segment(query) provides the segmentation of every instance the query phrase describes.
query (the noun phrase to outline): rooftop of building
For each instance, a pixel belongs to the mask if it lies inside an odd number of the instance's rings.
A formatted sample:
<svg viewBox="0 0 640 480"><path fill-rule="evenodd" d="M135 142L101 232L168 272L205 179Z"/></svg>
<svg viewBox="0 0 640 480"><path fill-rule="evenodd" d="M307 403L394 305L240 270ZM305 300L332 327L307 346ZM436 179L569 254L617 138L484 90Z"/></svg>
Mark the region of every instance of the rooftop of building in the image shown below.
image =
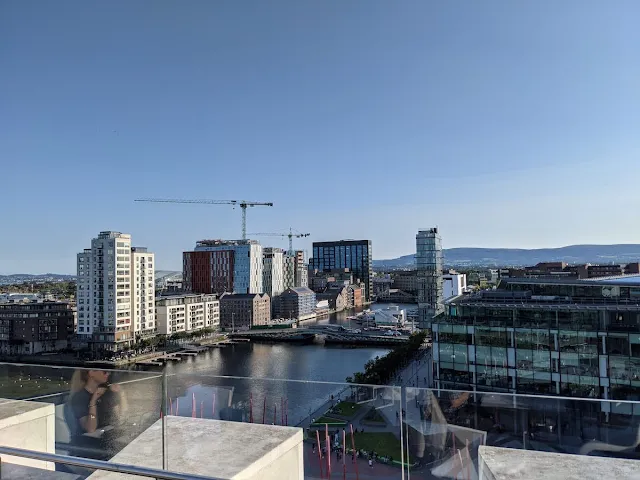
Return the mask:
<svg viewBox="0 0 640 480"><path fill-rule="evenodd" d="M288 293L305 294L316 294L310 288L306 287L291 287L293 288L289 288L283 292L283 295Z"/></svg>
<svg viewBox="0 0 640 480"><path fill-rule="evenodd" d="M264 298L262 297L269 295L265 293L225 293L220 296L220 300L246 299L252 299L256 297Z"/></svg>
<svg viewBox="0 0 640 480"><path fill-rule="evenodd" d="M585 279L546 277L539 277L535 278L525 277L521 277L505 278L501 279L499 287L503 284L528 284L571 285L594 286L618 285L622 283L640 286L640 275L623 275L625 276L604 277Z"/></svg>
<svg viewBox="0 0 640 480"><path fill-rule="evenodd" d="M234 240L212 239L205 239L196 242L196 247L209 247L226 246L230 246L259 245L259 242L256 240L247 239L243 240Z"/></svg>
<svg viewBox="0 0 640 480"><path fill-rule="evenodd" d="M343 240L329 241L317 242L313 242L313 246L328 246L341 245L364 244L371 244L371 240L365 240L345 239L341 239Z"/></svg>

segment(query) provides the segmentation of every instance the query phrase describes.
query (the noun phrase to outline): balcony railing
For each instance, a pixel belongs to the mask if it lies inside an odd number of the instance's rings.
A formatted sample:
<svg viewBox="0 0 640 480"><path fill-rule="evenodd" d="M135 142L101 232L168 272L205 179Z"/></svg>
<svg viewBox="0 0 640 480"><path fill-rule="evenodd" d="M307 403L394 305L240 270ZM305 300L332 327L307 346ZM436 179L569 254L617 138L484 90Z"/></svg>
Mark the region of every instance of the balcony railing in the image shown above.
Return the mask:
<svg viewBox="0 0 640 480"><path fill-rule="evenodd" d="M217 376L185 372L175 375L162 372L107 370L113 391L108 396L112 410L98 409L97 432L83 433L81 419L91 396L83 392L82 380L90 370L48 366L0 363L0 399L35 401L37 406L53 405L55 450L42 453L24 443L0 443L3 466L21 455L74 470L84 468L86 477L95 469L160 478L181 478L186 474L228 478L230 472L241 467L234 462L261 462L259 449L280 444L296 449L298 434L305 478L365 478L370 470L382 478L478 478L478 452L481 445L576 454L640 458L637 451L640 420L640 402L445 390L419 388L428 380L410 369L397 377L398 382L411 386L382 386L296 380ZM229 448L241 449L241 454L231 455ZM37 438L38 432L32 429L29 438Z"/></svg>

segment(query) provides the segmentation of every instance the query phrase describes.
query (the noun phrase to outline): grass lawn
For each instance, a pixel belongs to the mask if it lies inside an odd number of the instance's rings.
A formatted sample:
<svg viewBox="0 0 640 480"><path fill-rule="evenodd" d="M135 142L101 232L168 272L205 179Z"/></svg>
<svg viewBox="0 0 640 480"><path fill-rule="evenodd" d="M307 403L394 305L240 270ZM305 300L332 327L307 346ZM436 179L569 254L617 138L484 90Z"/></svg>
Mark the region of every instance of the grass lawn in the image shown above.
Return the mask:
<svg viewBox="0 0 640 480"><path fill-rule="evenodd" d="M322 425L326 424L333 425L346 425L346 422L342 420L337 419L325 416L323 416L315 420L314 425Z"/></svg>
<svg viewBox="0 0 640 480"><path fill-rule="evenodd" d="M356 449L365 449L367 452L374 451L379 455L389 457L393 457L394 460L401 461L401 448L400 441L392 432L365 432L363 433L355 433L355 445ZM348 443L350 445L350 439Z"/></svg>
<svg viewBox="0 0 640 480"><path fill-rule="evenodd" d="M373 408L365 415L366 416L362 419L367 422L376 423L384 425L386 425L386 421L384 417L380 414L378 410L374 408Z"/></svg>
<svg viewBox="0 0 640 480"><path fill-rule="evenodd" d="M348 417L353 415L361 409L361 405L353 402L347 401L342 401L335 405L332 410L332 413L343 416Z"/></svg>

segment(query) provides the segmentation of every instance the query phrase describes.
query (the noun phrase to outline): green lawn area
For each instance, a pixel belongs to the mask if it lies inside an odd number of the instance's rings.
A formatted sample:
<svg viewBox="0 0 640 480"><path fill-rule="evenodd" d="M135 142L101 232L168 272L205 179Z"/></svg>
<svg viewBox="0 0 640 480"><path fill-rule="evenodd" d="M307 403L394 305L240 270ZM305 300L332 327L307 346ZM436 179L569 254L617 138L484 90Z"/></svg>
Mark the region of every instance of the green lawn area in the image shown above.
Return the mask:
<svg viewBox="0 0 640 480"><path fill-rule="evenodd" d="M345 421L325 416L323 416L315 420L314 425L322 425L326 424L333 425L345 425L346 423Z"/></svg>
<svg viewBox="0 0 640 480"><path fill-rule="evenodd" d="M355 433L355 445L356 449L365 449L367 452L374 451L379 455L389 457L393 457L394 460L401 461L401 448L400 441L392 432L365 432L363 433Z"/></svg>
<svg viewBox="0 0 640 480"><path fill-rule="evenodd" d="M386 425L386 421L384 417L380 414L378 410L374 408L371 408L369 412L367 413L363 419L364 421Z"/></svg>
<svg viewBox="0 0 640 480"><path fill-rule="evenodd" d="M347 401L341 401L331 409L331 413L347 417L351 416L358 412L362 405L353 402Z"/></svg>
<svg viewBox="0 0 640 480"><path fill-rule="evenodd" d="M20 377L12 379L3 379L0 383L0 397L12 399L20 399L69 391L69 382L63 379L39 378Z"/></svg>

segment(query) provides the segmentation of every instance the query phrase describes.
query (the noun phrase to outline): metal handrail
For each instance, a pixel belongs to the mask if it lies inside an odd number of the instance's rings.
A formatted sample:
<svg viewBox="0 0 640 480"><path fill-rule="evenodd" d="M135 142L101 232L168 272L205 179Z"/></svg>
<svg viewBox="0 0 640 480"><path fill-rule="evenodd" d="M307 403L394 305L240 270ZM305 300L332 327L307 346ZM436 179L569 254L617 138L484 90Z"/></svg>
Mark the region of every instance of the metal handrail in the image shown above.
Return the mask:
<svg viewBox="0 0 640 480"><path fill-rule="evenodd" d="M165 480L223 480L218 477L212 477L193 474L188 474L150 468L110 462L99 460L76 457L49 453L4 446L0 446L0 454L45 461L54 463L58 463L97 470L102 470Z"/></svg>

